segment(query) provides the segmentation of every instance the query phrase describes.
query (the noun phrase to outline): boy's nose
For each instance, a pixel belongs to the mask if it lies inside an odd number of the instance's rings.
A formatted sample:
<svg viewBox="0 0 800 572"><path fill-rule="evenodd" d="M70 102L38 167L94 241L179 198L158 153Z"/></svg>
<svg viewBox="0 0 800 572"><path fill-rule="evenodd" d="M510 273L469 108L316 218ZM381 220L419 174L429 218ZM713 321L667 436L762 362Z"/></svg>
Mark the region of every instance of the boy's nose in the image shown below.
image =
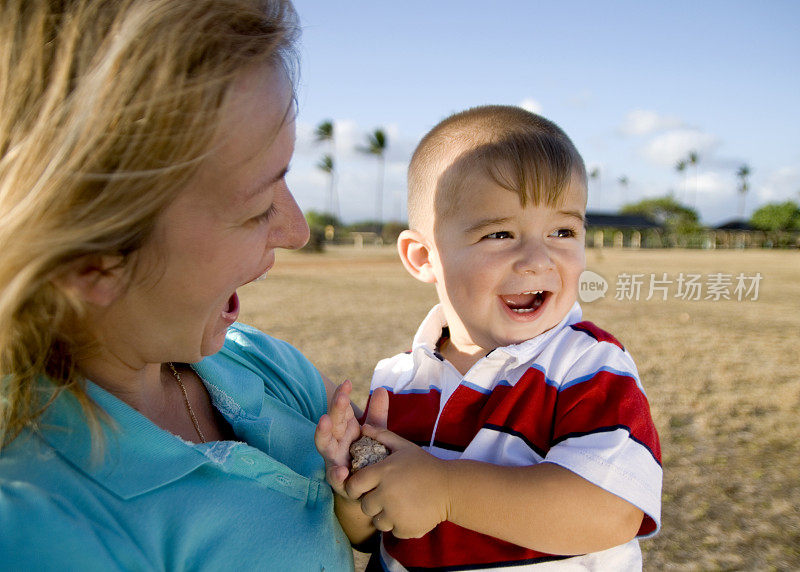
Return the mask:
<svg viewBox="0 0 800 572"><path fill-rule="evenodd" d="M514 270L519 273L541 273L553 268L553 262L546 246L538 241L530 241L520 246L520 251L519 256L514 266Z"/></svg>

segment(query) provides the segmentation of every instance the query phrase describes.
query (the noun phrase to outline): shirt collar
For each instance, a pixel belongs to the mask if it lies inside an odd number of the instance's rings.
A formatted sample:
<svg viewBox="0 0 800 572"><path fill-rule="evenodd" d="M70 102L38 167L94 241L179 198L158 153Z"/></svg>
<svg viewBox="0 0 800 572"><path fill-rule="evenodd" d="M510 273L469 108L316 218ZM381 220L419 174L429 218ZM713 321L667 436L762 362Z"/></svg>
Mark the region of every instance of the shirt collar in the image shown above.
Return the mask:
<svg viewBox="0 0 800 572"><path fill-rule="evenodd" d="M77 400L69 391L63 391L44 413L38 427L38 433L67 460L91 478L123 499L127 499L175 481L202 465L210 461L203 453L178 437L159 427L133 408L92 382L86 381L86 390L89 397L111 417L113 427L102 421L104 438L102 459L93 459L90 433Z"/></svg>
<svg viewBox="0 0 800 572"><path fill-rule="evenodd" d="M497 348L489 353L503 352L519 364L530 361L564 328L581 321L582 311L579 303L575 302L565 317L554 327L535 337L517 344ZM441 304L437 304L429 312L420 325L415 335L412 347L412 353L417 361L422 355L433 357L441 360L437 349L437 345L442 335L442 330L447 324Z"/></svg>

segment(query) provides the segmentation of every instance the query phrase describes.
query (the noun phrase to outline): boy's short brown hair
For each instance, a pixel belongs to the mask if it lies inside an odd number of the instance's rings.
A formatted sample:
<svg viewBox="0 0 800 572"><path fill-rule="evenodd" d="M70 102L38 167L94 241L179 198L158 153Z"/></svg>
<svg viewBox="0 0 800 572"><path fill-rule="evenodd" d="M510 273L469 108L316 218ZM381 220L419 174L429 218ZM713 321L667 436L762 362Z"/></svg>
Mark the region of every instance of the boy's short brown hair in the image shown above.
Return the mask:
<svg viewBox="0 0 800 572"><path fill-rule="evenodd" d="M452 205L457 197L457 192L465 178L479 169L502 187L517 193L523 206L530 200L535 204L555 204L573 176L578 176L586 187L586 174L584 162L571 140L556 124L540 116L515 106L480 106L452 115L442 121L424 136L413 154L408 171L408 212L410 229L419 229L427 220L433 205L437 205L437 214L444 214L439 207Z"/></svg>

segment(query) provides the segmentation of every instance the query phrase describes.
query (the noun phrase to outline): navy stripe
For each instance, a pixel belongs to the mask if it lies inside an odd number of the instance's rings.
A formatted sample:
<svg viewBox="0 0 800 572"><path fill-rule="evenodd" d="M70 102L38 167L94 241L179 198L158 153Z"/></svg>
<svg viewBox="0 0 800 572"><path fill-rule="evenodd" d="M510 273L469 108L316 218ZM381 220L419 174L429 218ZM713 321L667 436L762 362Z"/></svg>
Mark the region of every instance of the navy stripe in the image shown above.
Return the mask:
<svg viewBox="0 0 800 572"><path fill-rule="evenodd" d="M566 556L560 555L545 555L538 557L513 561L507 561L476 564L468 564L451 566L433 567L406 567L409 572L453 572L492 568L503 568L563 560L576 557L573 555Z"/></svg>
<svg viewBox="0 0 800 572"><path fill-rule="evenodd" d="M629 438L641 446L648 451L658 465L663 468L660 462L649 445L638 439L632 435L630 427L621 424L617 425L597 428L591 431L581 432L575 432L566 434L555 440L552 445L554 446L570 438L578 438L589 435L615 431L621 429L625 430L628 434Z"/></svg>
<svg viewBox="0 0 800 572"><path fill-rule="evenodd" d="M618 343L615 343L609 340L601 340L589 329L579 325L583 322L579 322L569 326L573 331L580 332L586 334L599 343L610 343L620 348L624 353L626 350L624 345L612 335L610 333L606 332L610 337L614 339Z"/></svg>
<svg viewBox="0 0 800 572"><path fill-rule="evenodd" d="M482 428L496 431L514 436L520 439L532 450L543 459L546 455L548 453L531 442L524 434L507 427L487 423Z"/></svg>

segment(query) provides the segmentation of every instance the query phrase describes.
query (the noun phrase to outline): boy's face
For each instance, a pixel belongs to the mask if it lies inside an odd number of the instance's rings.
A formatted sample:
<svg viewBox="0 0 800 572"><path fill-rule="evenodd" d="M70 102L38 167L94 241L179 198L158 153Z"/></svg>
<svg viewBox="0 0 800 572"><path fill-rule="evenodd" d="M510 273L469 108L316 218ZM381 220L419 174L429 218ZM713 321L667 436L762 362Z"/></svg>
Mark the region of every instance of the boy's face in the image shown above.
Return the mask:
<svg viewBox="0 0 800 572"><path fill-rule="evenodd" d="M486 175L477 174L465 178L452 207L445 215L434 220L434 242L430 258L438 292L450 328L451 342L463 351L487 350L524 341L551 329L563 319L577 299L579 278L585 267L584 236L586 189L579 177L573 177L556 206L527 204L523 209L517 194L499 186Z"/></svg>

